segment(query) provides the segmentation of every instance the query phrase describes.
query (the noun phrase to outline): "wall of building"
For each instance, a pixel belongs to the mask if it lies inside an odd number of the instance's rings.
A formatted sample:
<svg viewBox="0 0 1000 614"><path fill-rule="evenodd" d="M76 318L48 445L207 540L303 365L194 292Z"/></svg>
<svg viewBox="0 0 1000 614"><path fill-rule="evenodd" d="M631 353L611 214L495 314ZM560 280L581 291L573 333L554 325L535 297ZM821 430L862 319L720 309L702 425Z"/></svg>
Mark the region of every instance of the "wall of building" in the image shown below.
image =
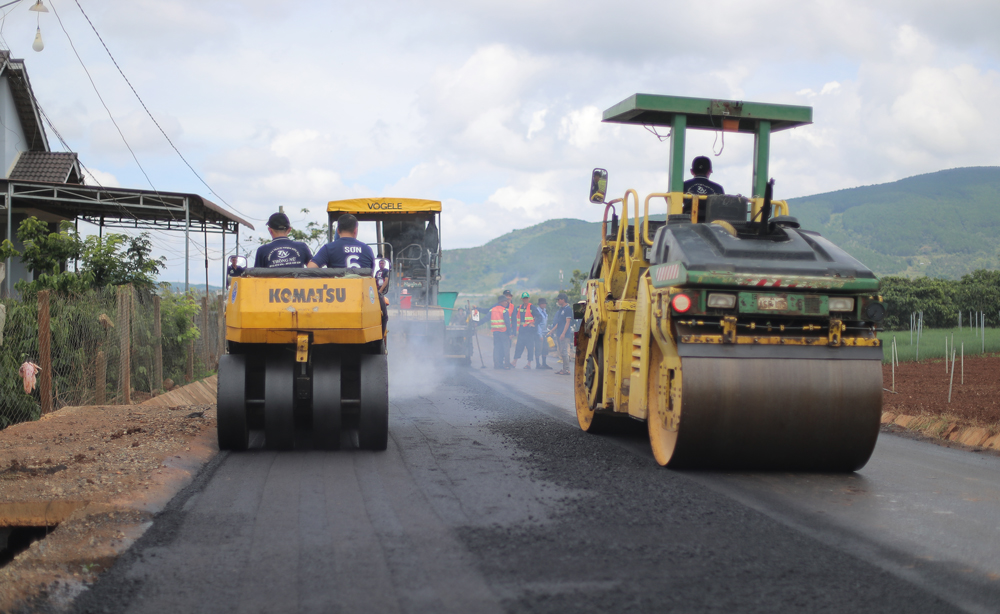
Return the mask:
<svg viewBox="0 0 1000 614"><path fill-rule="evenodd" d="M0 166L0 172L4 178L8 177L19 152L28 149L27 142L17 112L11 90L8 75L0 75L0 125Z"/></svg>

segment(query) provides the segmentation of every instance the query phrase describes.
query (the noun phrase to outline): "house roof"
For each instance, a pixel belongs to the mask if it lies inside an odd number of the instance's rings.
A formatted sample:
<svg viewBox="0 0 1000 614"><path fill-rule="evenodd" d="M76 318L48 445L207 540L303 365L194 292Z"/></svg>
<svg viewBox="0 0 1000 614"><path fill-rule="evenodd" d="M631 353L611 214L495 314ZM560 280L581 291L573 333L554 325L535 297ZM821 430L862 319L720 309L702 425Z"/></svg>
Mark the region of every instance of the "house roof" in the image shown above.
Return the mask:
<svg viewBox="0 0 1000 614"><path fill-rule="evenodd" d="M9 180L22 181L34 181L52 183L60 183L79 184L83 183L77 153L70 152L26 151L20 153L9 175Z"/></svg>
<svg viewBox="0 0 1000 614"><path fill-rule="evenodd" d="M49 151L47 136L44 129L23 59L11 59L9 50L0 50L0 74L7 74L15 106L26 138L29 151Z"/></svg>

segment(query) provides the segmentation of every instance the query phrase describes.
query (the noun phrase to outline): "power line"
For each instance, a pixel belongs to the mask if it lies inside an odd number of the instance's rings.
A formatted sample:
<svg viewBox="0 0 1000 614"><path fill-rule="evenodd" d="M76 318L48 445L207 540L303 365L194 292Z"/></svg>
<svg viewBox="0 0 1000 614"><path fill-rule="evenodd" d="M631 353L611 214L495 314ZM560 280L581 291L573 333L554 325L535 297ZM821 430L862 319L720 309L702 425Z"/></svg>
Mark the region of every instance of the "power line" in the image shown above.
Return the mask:
<svg viewBox="0 0 1000 614"><path fill-rule="evenodd" d="M176 146L155 118L130 81L126 76L118 63L98 31L78 0L74 1L85 18L105 50L118 71L133 93L148 116L183 162L207 189L221 201L228 208L236 214L236 211L221 195L216 192L194 168L188 161Z"/></svg>
<svg viewBox="0 0 1000 614"><path fill-rule="evenodd" d="M129 151L140 170L153 190L158 191L155 187L128 142L122 131L100 93L89 71L78 52L55 7L54 3L50 3L61 28L66 36L77 59L87 75L90 82L96 94L106 111L126 147Z"/></svg>

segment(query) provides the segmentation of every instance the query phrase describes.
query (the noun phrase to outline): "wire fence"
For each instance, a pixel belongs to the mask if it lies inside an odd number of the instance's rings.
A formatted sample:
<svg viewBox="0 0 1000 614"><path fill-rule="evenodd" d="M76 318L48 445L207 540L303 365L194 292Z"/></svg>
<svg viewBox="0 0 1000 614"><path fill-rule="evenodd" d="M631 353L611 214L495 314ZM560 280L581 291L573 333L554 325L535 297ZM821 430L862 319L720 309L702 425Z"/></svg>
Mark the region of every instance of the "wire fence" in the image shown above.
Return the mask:
<svg viewBox="0 0 1000 614"><path fill-rule="evenodd" d="M34 420L49 412L65 406L138 403L165 390L199 379L215 371L224 341L222 298L140 291L129 285L92 290L77 296L44 291L25 297L0 299L0 330L0 429L18 422Z"/></svg>

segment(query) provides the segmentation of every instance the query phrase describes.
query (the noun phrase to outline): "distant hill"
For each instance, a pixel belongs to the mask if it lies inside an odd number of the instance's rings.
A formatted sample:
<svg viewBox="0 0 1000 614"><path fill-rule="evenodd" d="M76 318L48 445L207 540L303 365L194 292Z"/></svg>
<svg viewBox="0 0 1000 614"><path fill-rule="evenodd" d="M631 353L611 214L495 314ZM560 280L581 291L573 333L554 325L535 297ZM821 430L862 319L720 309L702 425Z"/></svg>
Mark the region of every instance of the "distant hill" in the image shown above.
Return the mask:
<svg viewBox="0 0 1000 614"><path fill-rule="evenodd" d="M890 183L854 188L789 200L791 212L805 227L822 233L880 275L932 276L956 279L976 269L1000 269L1000 167L973 167L947 170L908 178ZM600 224L570 219L551 220L501 236L480 247L444 251L442 289L476 293L491 292L505 286L513 290L534 289L552 291L568 286L573 269L588 270L596 254ZM559 269L566 281L559 283Z"/></svg>
<svg viewBox="0 0 1000 614"><path fill-rule="evenodd" d="M881 275L929 276L956 279L975 269L995 269L1000 267L998 252L1000 233L1000 167L974 167L954 169L916 176L890 183L848 189L789 200L792 215L797 216L804 227L817 230Z"/></svg>
<svg viewBox="0 0 1000 614"><path fill-rule="evenodd" d="M569 286L569 280L574 269L588 269L596 254L600 224L571 219L557 219L544 222L528 228L514 231L491 241L482 247L448 250L443 252L441 289L475 293L491 292L500 288L509 288L513 290L535 289L554 290ZM559 282L559 270L564 274L564 283Z"/></svg>

